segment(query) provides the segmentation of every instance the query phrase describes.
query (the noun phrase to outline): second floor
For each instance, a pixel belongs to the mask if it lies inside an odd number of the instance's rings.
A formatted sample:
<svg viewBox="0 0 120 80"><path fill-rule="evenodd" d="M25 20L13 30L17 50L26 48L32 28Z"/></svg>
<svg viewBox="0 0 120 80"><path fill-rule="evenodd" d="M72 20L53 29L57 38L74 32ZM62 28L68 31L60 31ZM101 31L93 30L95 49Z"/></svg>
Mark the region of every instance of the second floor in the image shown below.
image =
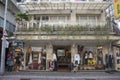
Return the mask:
<svg viewBox="0 0 120 80"><path fill-rule="evenodd" d="M83 31L87 31L91 32L92 30L92 32L96 30L98 31L103 30L105 33L108 29L108 27L111 33L112 29L110 25L111 25L110 21L105 19L106 18L101 17L104 15L98 15L100 14L95 15L89 14L88 15L82 14L71 15L67 14L61 14L63 15L59 14L60 15L53 14L55 15L30 15L29 18L30 16L30 21L19 21L16 28L16 32L32 32L30 31L37 32L52 32L54 31L55 33L59 31L61 33L63 31L72 31L76 32Z"/></svg>

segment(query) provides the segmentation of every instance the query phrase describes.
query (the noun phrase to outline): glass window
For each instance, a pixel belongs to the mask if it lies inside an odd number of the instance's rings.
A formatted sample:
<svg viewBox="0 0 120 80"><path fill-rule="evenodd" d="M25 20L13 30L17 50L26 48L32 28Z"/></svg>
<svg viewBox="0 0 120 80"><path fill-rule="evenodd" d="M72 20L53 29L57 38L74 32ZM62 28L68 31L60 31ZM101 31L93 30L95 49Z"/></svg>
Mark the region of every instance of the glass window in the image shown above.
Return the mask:
<svg viewBox="0 0 120 80"><path fill-rule="evenodd" d="M86 25L88 23L87 20L87 16L80 16L79 19L80 24L82 25Z"/></svg>
<svg viewBox="0 0 120 80"><path fill-rule="evenodd" d="M48 21L49 19L49 17L47 16L42 16L42 20Z"/></svg>
<svg viewBox="0 0 120 80"><path fill-rule="evenodd" d="M1 18L0 19L0 26L3 27L4 20Z"/></svg>
<svg viewBox="0 0 120 80"><path fill-rule="evenodd" d="M9 24L10 23L6 22L6 29L9 30Z"/></svg>
<svg viewBox="0 0 120 80"><path fill-rule="evenodd" d="M90 25L94 26L96 24L96 20L95 16L89 16L89 25Z"/></svg>
<svg viewBox="0 0 120 80"><path fill-rule="evenodd" d="M51 16L50 19L50 21L57 21L57 16Z"/></svg>
<svg viewBox="0 0 120 80"><path fill-rule="evenodd" d="M65 21L65 17L63 16L59 16L58 20L64 22Z"/></svg>

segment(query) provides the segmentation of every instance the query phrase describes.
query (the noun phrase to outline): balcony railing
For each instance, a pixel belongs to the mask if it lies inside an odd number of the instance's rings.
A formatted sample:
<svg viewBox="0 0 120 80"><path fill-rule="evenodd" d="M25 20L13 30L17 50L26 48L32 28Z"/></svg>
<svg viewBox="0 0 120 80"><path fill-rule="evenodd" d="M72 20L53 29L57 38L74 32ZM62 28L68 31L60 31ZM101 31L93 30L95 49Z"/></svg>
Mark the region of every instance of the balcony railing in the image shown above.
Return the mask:
<svg viewBox="0 0 120 80"><path fill-rule="evenodd" d="M30 33L34 32L38 32L40 34L71 34L69 35L75 34L73 35L82 34L107 34L111 32L112 32L112 28L109 27L106 22L101 22L93 24L94 23L90 24L92 23L86 23L86 25L84 21L84 23L80 22L82 23L70 23L70 21L68 25L68 23L64 23L63 25L63 23L59 24L58 25L56 21L56 23L52 23L50 24L49 22L42 24L44 23L38 22L40 23L36 23L36 25L34 24L29 23L29 24L26 23L18 25L17 31L15 32L23 32L21 33L26 32L30 32Z"/></svg>

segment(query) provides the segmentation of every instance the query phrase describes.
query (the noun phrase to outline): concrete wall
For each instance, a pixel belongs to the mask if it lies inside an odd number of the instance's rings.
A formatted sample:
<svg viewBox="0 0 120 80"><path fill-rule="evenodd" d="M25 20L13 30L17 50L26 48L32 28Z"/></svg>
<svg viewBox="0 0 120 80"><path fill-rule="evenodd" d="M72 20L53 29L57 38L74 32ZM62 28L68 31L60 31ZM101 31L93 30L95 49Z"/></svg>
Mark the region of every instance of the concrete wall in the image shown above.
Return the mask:
<svg viewBox="0 0 120 80"><path fill-rule="evenodd" d="M7 13L7 20L11 23L15 25L14 15L8 10ZM5 8L3 4L0 3L0 17L4 18L4 12ZM13 8L14 10L14 7Z"/></svg>

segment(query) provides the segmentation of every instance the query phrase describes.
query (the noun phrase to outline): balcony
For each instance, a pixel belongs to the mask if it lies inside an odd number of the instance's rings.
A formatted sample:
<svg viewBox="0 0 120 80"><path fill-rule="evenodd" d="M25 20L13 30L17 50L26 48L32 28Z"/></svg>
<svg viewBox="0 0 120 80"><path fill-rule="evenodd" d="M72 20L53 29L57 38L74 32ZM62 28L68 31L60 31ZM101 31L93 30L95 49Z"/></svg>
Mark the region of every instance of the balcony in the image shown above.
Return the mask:
<svg viewBox="0 0 120 80"><path fill-rule="evenodd" d="M98 23L89 22L85 22L77 23L78 22L74 23L66 22L65 23L63 22L59 23L61 22L39 22L33 23L29 22L22 24L18 25L18 27L16 33L17 34L36 34L49 35L47 34L54 35L73 35L88 34L106 34L110 33L109 34L113 31L112 28L108 27L106 22L102 22L102 21Z"/></svg>

